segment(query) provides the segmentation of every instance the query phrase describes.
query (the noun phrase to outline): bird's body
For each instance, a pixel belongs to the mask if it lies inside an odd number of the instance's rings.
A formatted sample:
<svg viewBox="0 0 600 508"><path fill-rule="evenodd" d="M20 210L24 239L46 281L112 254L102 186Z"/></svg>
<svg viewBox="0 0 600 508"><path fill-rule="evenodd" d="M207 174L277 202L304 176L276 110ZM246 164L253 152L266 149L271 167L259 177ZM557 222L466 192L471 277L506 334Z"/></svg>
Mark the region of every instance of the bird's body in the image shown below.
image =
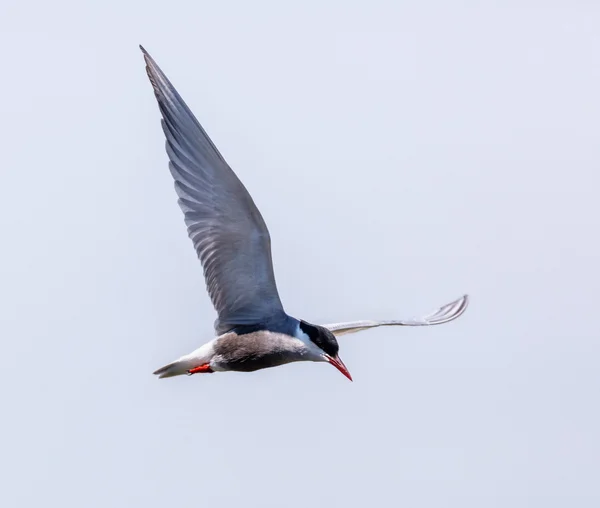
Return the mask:
<svg viewBox="0 0 600 508"><path fill-rule="evenodd" d="M250 372L298 361L328 362L350 379L350 374L338 355L337 336L379 326L401 325L416 326L441 324L455 319L463 313L469 303L466 296L439 309L428 316L415 320L375 321L360 321L320 326L290 317L284 310L277 291L271 257L270 236L264 220L248 192L224 159L176 90L146 51L142 48L148 72L163 119L162 124L166 139L166 150L170 160L169 165L190 237L203 267L208 291L218 316L215 326L217 337L194 351L155 371L160 378L188 374L228 371Z"/></svg>
<svg viewBox="0 0 600 508"><path fill-rule="evenodd" d="M169 377L173 375L184 374L193 369L202 365L207 365L212 372L225 371L252 372L261 369L278 366L297 361L326 361L323 356L323 351L311 341L308 335L302 331L299 321L290 317L285 326L268 328L263 326L259 327L246 327L228 332L214 339L197 350L156 372L161 377Z"/></svg>

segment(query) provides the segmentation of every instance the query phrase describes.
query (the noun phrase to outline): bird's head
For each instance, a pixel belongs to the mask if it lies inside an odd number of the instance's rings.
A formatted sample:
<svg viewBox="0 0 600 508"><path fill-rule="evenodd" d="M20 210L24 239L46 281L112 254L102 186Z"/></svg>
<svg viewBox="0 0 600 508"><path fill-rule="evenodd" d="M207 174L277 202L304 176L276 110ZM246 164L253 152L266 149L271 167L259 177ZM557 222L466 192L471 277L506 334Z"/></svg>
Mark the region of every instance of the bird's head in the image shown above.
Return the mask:
<svg viewBox="0 0 600 508"><path fill-rule="evenodd" d="M329 363L335 367L352 382L352 378L348 370L338 355L339 349L338 343L333 333L326 328L301 321L300 328L308 337L313 344L320 350L320 359Z"/></svg>

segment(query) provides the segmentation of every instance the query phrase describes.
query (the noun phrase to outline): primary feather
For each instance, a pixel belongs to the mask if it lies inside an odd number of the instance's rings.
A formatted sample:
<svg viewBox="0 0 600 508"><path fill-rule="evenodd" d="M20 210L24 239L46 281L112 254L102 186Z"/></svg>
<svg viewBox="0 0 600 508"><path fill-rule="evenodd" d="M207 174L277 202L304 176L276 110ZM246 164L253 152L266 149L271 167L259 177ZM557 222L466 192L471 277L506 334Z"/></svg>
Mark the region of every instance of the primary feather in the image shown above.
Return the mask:
<svg viewBox="0 0 600 508"><path fill-rule="evenodd" d="M351 333L355 333L370 328L382 326L427 326L443 324L453 320L457 318L464 313L468 306L469 300L467 295L464 296L437 309L424 317L411 319L399 320L376 321L368 320L338 323L323 325L337 336Z"/></svg>
<svg viewBox="0 0 600 508"><path fill-rule="evenodd" d="M284 313L277 289L272 264L270 237L266 224L247 190L226 162L186 104L158 66L144 48L140 47L143 51L147 70L163 118L161 123L166 137L166 150L170 160L169 165L190 237L203 267L208 292L218 315L215 327L217 334L222 334L237 326L264 322Z"/></svg>

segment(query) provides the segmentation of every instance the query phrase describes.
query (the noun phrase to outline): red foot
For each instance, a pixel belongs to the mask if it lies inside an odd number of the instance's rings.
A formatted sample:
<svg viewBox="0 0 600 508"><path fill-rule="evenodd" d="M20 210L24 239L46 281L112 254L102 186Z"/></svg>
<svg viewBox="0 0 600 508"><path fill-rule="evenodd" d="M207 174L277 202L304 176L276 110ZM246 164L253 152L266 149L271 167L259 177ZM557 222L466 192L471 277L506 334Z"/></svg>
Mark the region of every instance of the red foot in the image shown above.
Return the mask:
<svg viewBox="0 0 600 508"><path fill-rule="evenodd" d="M207 363L199 366L192 369L188 370L188 374L190 375L198 373L211 373L215 372L211 369L210 364Z"/></svg>

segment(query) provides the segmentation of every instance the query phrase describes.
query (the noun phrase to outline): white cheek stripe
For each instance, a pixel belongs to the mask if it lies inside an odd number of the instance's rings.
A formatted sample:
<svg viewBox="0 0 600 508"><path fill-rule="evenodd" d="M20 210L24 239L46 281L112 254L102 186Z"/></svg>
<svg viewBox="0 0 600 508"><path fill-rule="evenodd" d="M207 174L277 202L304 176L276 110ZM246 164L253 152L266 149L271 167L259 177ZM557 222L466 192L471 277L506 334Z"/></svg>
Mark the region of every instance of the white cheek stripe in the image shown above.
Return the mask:
<svg viewBox="0 0 600 508"><path fill-rule="evenodd" d="M298 325L294 334L294 336L303 342L308 345L312 344L312 342L309 337L305 332L303 332L299 325Z"/></svg>
<svg viewBox="0 0 600 508"><path fill-rule="evenodd" d="M298 326L294 334L295 337L301 341L314 356L319 358L319 359L323 358L324 353L317 345L312 342L307 334L303 332L299 325Z"/></svg>

